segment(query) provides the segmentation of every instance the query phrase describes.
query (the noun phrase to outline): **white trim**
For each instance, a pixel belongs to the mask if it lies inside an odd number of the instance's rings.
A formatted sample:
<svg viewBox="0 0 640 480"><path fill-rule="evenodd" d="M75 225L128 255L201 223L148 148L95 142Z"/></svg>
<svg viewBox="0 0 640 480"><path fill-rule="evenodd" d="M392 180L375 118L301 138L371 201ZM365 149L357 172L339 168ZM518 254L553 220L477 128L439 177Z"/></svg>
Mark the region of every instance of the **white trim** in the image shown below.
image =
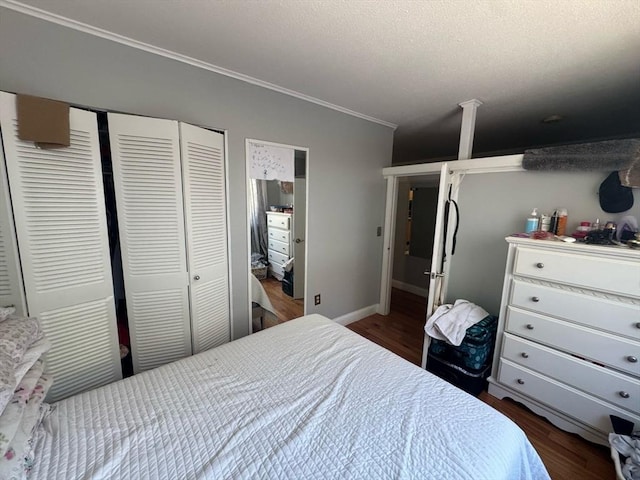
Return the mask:
<svg viewBox="0 0 640 480"><path fill-rule="evenodd" d="M426 175L439 173L443 164L447 163L452 172L459 172L467 174L484 173L493 173L515 171L525 171L522 167L522 154L511 155L470 159L465 160L445 161L383 168L382 173L383 177L404 177Z"/></svg>
<svg viewBox="0 0 640 480"><path fill-rule="evenodd" d="M311 302L307 303L308 296L309 274L308 276L309 268L309 223L310 187L309 177L310 171L310 148L302 148L306 152L305 161L305 230L305 236L304 241L305 245L304 254L305 259L304 266L304 282L303 315L307 314L308 310L307 306Z"/></svg>
<svg viewBox="0 0 640 480"><path fill-rule="evenodd" d="M335 322L345 326L360 320L377 313L379 306L375 304L341 316L333 319Z"/></svg>
<svg viewBox="0 0 640 480"><path fill-rule="evenodd" d="M175 60L198 68L216 73L312 103L352 116L388 127L395 130L398 125L336 105L314 97L283 87L191 57L149 44L90 25L28 5L12 0L0 0L0 6L20 13L115 42L150 53Z"/></svg>
<svg viewBox="0 0 640 480"><path fill-rule="evenodd" d="M253 334L252 302L251 287L251 279L250 275L251 271L251 256L252 252L251 243L251 230L250 207L251 198L249 184L250 180L249 175L249 161L247 153L249 150L249 139L245 137L245 193L246 201L245 210L246 232L247 272L247 282L248 330L248 335Z"/></svg>
<svg viewBox="0 0 640 480"><path fill-rule="evenodd" d="M261 144L268 145L277 147L288 148L301 151L307 151L308 153L309 148L307 147L296 146L294 145L262 140L258 139L250 138L246 138L245 144L245 148L248 148L248 143ZM245 155L246 157L246 150Z"/></svg>
<svg viewBox="0 0 640 480"><path fill-rule="evenodd" d="M392 287L401 290L417 295L426 299L428 295L428 289L419 287L414 285L403 282L396 280L392 280Z"/></svg>
<svg viewBox="0 0 640 480"><path fill-rule="evenodd" d="M439 162L425 163L411 165L395 166L383 168L382 173L383 177L396 177L415 176L429 174L439 174L444 161Z"/></svg>
<svg viewBox="0 0 640 480"><path fill-rule="evenodd" d="M381 274L379 309L378 313L382 315L388 315L390 311L391 290L390 286L392 281L393 269L393 260L395 243L396 216L398 189L398 181L397 177L386 177L386 193L385 216L383 243L383 254Z"/></svg>
<svg viewBox="0 0 640 480"><path fill-rule="evenodd" d="M510 155L462 160L447 162L451 172L455 172L468 174L489 173L498 173L524 171L522 164L523 154Z"/></svg>

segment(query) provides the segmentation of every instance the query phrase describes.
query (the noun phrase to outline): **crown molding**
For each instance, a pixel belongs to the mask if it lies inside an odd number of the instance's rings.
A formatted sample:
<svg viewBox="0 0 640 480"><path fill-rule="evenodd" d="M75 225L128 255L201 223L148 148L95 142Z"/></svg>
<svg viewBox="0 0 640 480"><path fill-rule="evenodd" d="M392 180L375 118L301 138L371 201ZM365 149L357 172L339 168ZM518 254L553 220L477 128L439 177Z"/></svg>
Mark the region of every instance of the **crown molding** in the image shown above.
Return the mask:
<svg viewBox="0 0 640 480"><path fill-rule="evenodd" d="M345 108L299 92L289 89L203 61L146 43L59 15L13 0L0 0L0 7L9 9L23 14L102 38L140 50L167 58L205 70L232 78L321 106L352 116L388 127L395 130L398 125Z"/></svg>

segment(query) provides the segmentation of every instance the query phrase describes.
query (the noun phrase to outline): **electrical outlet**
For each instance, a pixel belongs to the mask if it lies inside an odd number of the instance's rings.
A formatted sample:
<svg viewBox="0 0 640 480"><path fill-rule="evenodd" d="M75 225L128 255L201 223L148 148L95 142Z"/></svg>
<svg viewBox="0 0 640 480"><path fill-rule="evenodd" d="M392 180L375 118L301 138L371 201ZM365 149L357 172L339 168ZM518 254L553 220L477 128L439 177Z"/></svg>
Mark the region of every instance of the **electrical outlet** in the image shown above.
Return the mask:
<svg viewBox="0 0 640 480"><path fill-rule="evenodd" d="M314 297L314 303L315 305L319 305L321 302L321 296L320 294L316 294Z"/></svg>
<svg viewBox="0 0 640 480"><path fill-rule="evenodd" d="M376 233L377 237L380 237L382 233L382 228L383 227L379 226L378 225Z"/></svg>

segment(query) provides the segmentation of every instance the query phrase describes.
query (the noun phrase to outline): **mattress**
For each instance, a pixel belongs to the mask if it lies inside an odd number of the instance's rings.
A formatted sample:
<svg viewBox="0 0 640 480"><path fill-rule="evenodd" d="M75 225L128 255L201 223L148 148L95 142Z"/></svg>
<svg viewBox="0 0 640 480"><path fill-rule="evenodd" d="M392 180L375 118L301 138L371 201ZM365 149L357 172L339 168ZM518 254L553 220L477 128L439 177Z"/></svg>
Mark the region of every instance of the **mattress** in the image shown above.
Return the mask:
<svg viewBox="0 0 640 480"><path fill-rule="evenodd" d="M132 479L142 478L191 479L310 479L361 478L511 480L549 478L541 460L521 430L513 422L484 403L324 317L311 314L208 351L56 403L37 433L35 448L36 462L30 478L43 479Z"/></svg>

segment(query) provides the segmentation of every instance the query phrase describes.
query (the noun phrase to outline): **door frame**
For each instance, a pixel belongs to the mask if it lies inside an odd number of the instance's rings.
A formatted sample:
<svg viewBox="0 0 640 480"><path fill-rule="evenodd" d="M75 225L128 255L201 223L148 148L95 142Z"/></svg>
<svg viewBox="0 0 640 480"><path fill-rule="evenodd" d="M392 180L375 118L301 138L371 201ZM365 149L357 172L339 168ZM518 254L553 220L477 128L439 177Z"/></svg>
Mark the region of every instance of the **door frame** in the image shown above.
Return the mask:
<svg viewBox="0 0 640 480"><path fill-rule="evenodd" d="M425 176L439 177L443 165L447 164L455 187L452 192L452 199L457 200L460 184L465 174L496 173L522 171L522 154L440 162L427 163L383 168L382 174L386 181L386 198L380 292L380 296L377 313L386 316L390 311L391 288L393 273L393 258L397 210L396 206L397 200L399 179L404 177ZM451 255L445 265L445 275L442 286L443 299L446 294L448 283L448 274L451 263ZM448 232L452 232L452 228L448 228ZM451 246L451 241L446 243Z"/></svg>
<svg viewBox="0 0 640 480"><path fill-rule="evenodd" d="M249 205L251 200L250 196L249 183L250 179L249 174L250 169L249 160L247 153L251 142L291 149L305 152L305 174L306 184L305 221L304 230L305 234L304 247L304 280L303 315L307 315L308 283L308 237L309 215L309 159L310 151L309 147L302 147L289 144L268 141L252 138L245 138L245 183L246 205L245 215L246 219L246 233L248 260L248 273L251 273L251 225ZM250 336L252 333L252 302L250 293L251 289L250 278L247 274L247 285L248 331ZM295 203L294 205L294 216L295 214Z"/></svg>

